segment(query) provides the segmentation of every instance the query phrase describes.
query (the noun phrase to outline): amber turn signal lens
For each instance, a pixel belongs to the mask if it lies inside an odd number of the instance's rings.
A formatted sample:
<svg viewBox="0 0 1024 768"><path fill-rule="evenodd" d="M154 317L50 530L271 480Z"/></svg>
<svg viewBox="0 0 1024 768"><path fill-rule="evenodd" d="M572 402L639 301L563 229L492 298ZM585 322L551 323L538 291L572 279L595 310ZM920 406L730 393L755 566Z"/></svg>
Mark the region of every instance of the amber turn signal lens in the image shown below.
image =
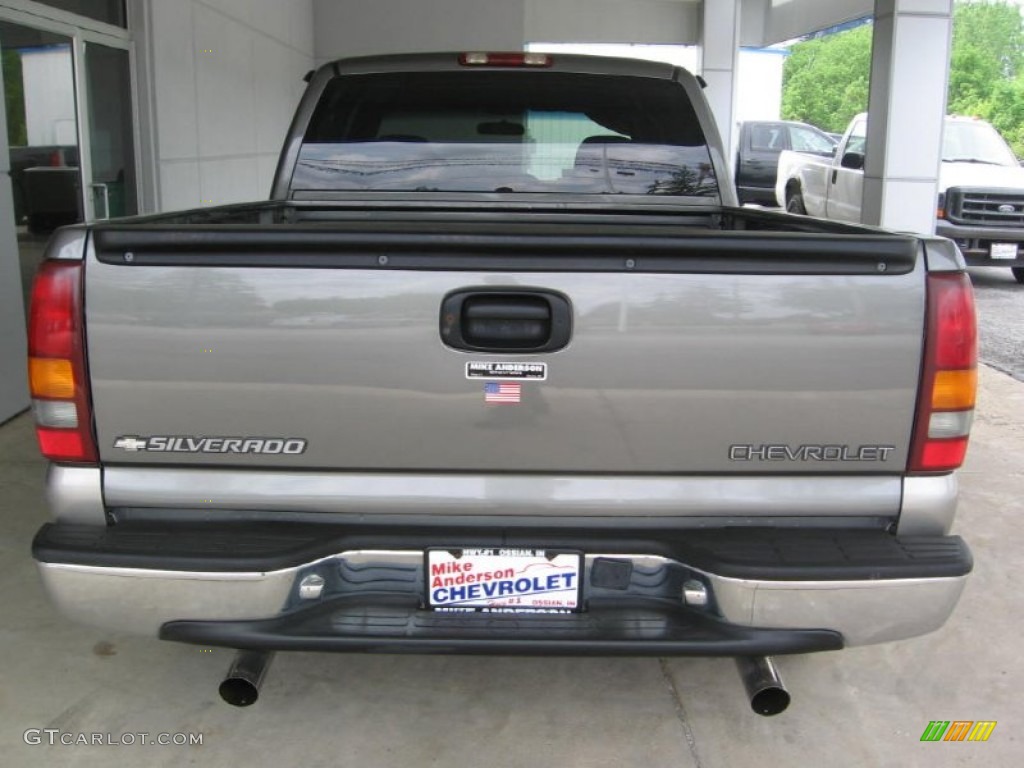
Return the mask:
<svg viewBox="0 0 1024 768"><path fill-rule="evenodd" d="M75 397L75 383L71 360L30 357L29 362L29 374L31 395L36 398L70 399Z"/></svg>
<svg viewBox="0 0 1024 768"><path fill-rule="evenodd" d="M932 396L932 409L937 410L964 410L973 408L975 404L977 383L977 369L967 370L945 370L936 372Z"/></svg>

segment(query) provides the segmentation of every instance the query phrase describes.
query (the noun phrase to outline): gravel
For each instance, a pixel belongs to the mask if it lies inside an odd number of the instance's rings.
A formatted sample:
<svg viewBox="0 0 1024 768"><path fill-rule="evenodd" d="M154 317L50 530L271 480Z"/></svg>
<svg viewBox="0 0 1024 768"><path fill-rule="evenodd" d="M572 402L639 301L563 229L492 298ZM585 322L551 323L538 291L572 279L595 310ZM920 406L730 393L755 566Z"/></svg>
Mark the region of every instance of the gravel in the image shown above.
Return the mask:
<svg viewBox="0 0 1024 768"><path fill-rule="evenodd" d="M982 362L1012 376L1020 381L1024 381L1024 284L1018 284L1009 269L987 268L970 268L970 273L974 287L979 322L980 356Z"/></svg>

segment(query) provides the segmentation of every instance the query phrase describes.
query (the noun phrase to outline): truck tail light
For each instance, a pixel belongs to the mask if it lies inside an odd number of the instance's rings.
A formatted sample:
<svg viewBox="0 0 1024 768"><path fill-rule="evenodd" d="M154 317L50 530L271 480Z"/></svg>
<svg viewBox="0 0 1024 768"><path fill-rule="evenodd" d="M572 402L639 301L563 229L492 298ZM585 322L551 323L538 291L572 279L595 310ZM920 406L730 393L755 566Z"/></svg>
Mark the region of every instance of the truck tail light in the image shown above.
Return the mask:
<svg viewBox="0 0 1024 768"><path fill-rule="evenodd" d="M466 52L459 55L459 63L464 66L517 67L551 67L553 62L551 55L539 53L509 52Z"/></svg>
<svg viewBox="0 0 1024 768"><path fill-rule="evenodd" d="M974 410L977 381L977 334L973 293L968 276L963 273L930 274L927 279L927 318L924 363L919 392L918 408L908 470L912 472L943 472L955 470L964 462Z"/></svg>
<svg viewBox="0 0 1024 768"><path fill-rule="evenodd" d="M83 302L83 263L78 261L46 260L40 267L33 286L29 323L29 382L38 441L43 456L54 461L84 463L95 463L97 459L96 441L93 434L91 408L86 375Z"/></svg>

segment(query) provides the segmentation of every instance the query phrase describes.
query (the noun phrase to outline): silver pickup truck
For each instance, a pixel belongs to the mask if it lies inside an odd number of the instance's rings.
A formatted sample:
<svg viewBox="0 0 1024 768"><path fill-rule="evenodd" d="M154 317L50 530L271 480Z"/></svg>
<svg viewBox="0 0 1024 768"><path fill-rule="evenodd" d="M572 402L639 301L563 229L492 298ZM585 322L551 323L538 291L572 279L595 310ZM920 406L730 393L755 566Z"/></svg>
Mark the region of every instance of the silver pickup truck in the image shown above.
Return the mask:
<svg viewBox="0 0 1024 768"><path fill-rule="evenodd" d="M271 201L68 227L56 232L35 284L31 312L30 369L39 444L51 462L46 489L54 519L39 530L32 549L50 596L69 617L106 628L240 651L220 693L235 705L252 703L272 652L285 650L555 654L736 656L755 711L775 714L790 700L769 657L896 640L934 631L951 615L972 565L969 549L951 530L975 398L976 352L973 300L962 257L952 243L734 206L735 192L700 85L690 73L664 64L588 57L469 53L352 59L328 64L312 75L282 153Z"/></svg>

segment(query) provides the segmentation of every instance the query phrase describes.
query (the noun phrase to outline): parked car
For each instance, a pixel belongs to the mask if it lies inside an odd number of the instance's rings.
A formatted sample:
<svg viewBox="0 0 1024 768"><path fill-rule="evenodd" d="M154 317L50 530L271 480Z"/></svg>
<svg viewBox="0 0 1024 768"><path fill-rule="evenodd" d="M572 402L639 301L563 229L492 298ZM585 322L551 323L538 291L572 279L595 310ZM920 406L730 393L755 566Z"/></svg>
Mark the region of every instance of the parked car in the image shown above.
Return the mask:
<svg viewBox="0 0 1024 768"><path fill-rule="evenodd" d="M950 529L974 405L976 351L971 285L952 243L738 206L712 114L694 75L654 62L516 52L385 56L328 62L313 75L285 143L269 201L102 222L58 230L34 285L29 342L33 410L55 519L38 532L32 549L48 592L66 615L102 627L241 652L220 691L230 704L251 704L273 651L319 651L722 656L737 658L754 711L774 715L790 700L767 657L904 639L937 630L953 611L973 565L968 547Z"/></svg>
<svg viewBox="0 0 1024 768"><path fill-rule="evenodd" d="M749 121L741 124L735 164L737 193L740 203L756 203L769 206L776 206L775 188L778 159L781 151L792 150L817 154L823 157L831 157L834 153L837 142L826 133L809 124L789 121Z"/></svg>
<svg viewBox="0 0 1024 768"><path fill-rule="evenodd" d="M992 125L978 118L947 116L944 124L937 208L936 233L954 240L962 251L968 265L1009 267L1018 283L1024 283L1024 172L1010 148ZM867 114L860 114L853 119L835 156L826 158L812 153L787 151L780 155L776 188L777 202L790 212L849 222L860 222L866 141Z"/></svg>

